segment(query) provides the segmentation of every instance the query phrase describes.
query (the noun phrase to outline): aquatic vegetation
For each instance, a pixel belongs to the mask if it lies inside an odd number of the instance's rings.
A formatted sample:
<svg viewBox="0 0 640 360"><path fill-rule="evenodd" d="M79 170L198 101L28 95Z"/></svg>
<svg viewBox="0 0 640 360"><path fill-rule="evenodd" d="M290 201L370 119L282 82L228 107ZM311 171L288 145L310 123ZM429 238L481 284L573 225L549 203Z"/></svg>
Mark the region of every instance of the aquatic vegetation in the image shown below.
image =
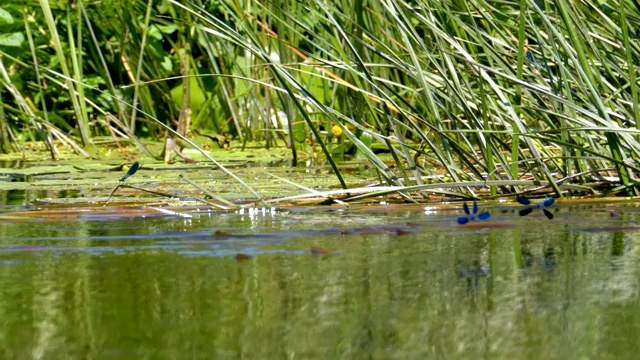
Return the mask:
<svg viewBox="0 0 640 360"><path fill-rule="evenodd" d="M638 94L634 85L640 57L632 43L637 30L624 19L637 19L637 8L625 5L618 11L584 11L582 2L541 2L525 7L519 2L500 2L498 11L490 2L474 2L474 9L485 15L489 30L472 26L449 27L448 17L404 16L407 4L375 0L352 7L345 2L312 2L256 1L254 6L240 7L221 2L164 1L162 6L132 6L127 2L108 0L109 6L81 5L75 15L49 2L1 7L2 26L0 42L6 48L2 66L16 72L5 84L16 90L2 100L3 109L11 109L9 120L0 115L0 152L15 152L22 147L10 133L42 133L43 147L53 159L59 156L59 144L88 158L86 147L94 143L107 150L115 144L140 148L121 148L124 154L139 151L149 158L159 157L147 140L165 137L165 155L178 154L186 162L208 160L262 201L262 196L217 160L227 151L205 151L210 139L225 149L259 143L288 157L292 163L315 158L321 152L340 185L347 190L345 172L334 161L335 154L354 149L354 158L368 161L386 186L428 186L434 163L450 188L469 189L471 182L482 182L495 198L514 185L522 192L524 178L547 179L547 185L559 196L559 177L574 173L572 181L599 192L604 187L631 195L640 193L632 174L638 172L637 156L624 157L625 149L637 149L636 125ZM468 13L467 2L418 0L410 4L439 14ZM495 51L485 36L486 32L517 35L503 39ZM397 190L389 190L407 200L421 189ZM72 42L69 29L87 27L87 31ZM364 107L349 101L329 101L328 95L341 100L362 96ZM578 79L569 86L548 87L563 78ZM501 21L504 13L517 14L520 22ZM104 55L116 51L118 61L104 61ZM498 50L503 61L485 63ZM561 162L577 152L588 158ZM333 53L326 44L344 44ZM473 46L466 46L462 39L477 39ZM49 79L39 75L43 66L47 67ZM41 99L28 107L22 106L30 99ZM19 79L36 79L25 87ZM329 50L331 63L313 61L326 58ZM482 110L482 119L468 116ZM185 152L179 142L197 151ZM540 99L545 99L544 111L540 113ZM470 167L463 175L460 164ZM113 44L129 44L114 50ZM443 62L449 66L428 67ZM132 37L144 41L125 42ZM403 39L399 49L395 39ZM47 109L47 101L57 104Z"/></svg>
<svg viewBox="0 0 640 360"><path fill-rule="evenodd" d="M119 181L122 182L126 180L128 178L132 176L137 172L140 167L139 163L137 162L138 161L134 162L125 175L121 177Z"/></svg>
<svg viewBox="0 0 640 360"><path fill-rule="evenodd" d="M552 212L546 209L554 205L555 199L552 197L545 196L544 202L532 204L531 200L523 196L518 195L516 198L517 202L523 205L528 206L518 211L521 216L525 216L531 213L536 209L541 209L546 217L551 220L554 216Z"/></svg>
<svg viewBox="0 0 640 360"><path fill-rule="evenodd" d="M480 220L481 221L490 219L490 213L486 211L478 214L478 207L477 202L474 198L472 211L471 212L466 202L463 203L463 208L466 215L465 216L461 216L457 218L457 222L462 225L467 223L470 221Z"/></svg>

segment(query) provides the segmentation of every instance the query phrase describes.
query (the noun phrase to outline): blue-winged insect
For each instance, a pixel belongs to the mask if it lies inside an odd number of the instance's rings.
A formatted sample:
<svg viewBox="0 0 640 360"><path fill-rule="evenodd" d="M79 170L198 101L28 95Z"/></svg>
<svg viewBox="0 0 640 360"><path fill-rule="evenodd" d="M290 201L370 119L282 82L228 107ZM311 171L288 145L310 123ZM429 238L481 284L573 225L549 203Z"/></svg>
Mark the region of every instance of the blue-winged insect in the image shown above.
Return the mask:
<svg viewBox="0 0 640 360"><path fill-rule="evenodd" d="M549 219L553 219L554 214L550 211L546 209L554 205L555 199L551 197L545 196L544 202L532 204L531 200L523 196L518 195L516 198L516 201L521 204L527 206L519 211L520 216L525 216L531 213L535 209L542 209L545 216Z"/></svg>
<svg viewBox="0 0 640 360"><path fill-rule="evenodd" d="M124 181L131 176L132 176L137 172L140 167L139 163L138 162L134 162L129 169L125 175L121 177L119 181L122 182Z"/></svg>
<svg viewBox="0 0 640 360"><path fill-rule="evenodd" d="M463 208L466 215L465 216L461 216L457 218L457 222L462 225L467 223L470 221L480 220L481 221L490 219L490 213L486 211L478 214L478 206L476 200L473 201L473 207L471 211L465 201L463 204Z"/></svg>

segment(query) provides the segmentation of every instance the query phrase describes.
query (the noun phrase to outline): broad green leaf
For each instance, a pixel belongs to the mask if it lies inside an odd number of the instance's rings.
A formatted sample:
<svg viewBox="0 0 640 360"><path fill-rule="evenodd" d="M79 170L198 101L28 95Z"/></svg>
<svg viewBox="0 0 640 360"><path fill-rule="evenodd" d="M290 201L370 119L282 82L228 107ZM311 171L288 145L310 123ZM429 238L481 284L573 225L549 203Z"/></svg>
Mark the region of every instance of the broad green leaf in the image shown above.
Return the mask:
<svg viewBox="0 0 640 360"><path fill-rule="evenodd" d="M365 146L370 149L372 148L373 138L369 133L365 132L364 131L360 137L360 139ZM368 157L359 149L357 149L355 157L358 159L365 159Z"/></svg>
<svg viewBox="0 0 640 360"><path fill-rule="evenodd" d="M7 24L13 24L14 22L14 20L11 14L5 10L1 8L0 9L0 25Z"/></svg>
<svg viewBox="0 0 640 360"><path fill-rule="evenodd" d="M0 46L20 47L24 41L25 39L24 35L20 32L16 32L14 33L4 34L0 34Z"/></svg>
<svg viewBox="0 0 640 360"><path fill-rule="evenodd" d="M155 25L153 25L149 27L148 31L148 35L151 37L156 39L157 40L161 40L163 35L162 34L158 27Z"/></svg>
<svg viewBox="0 0 640 360"><path fill-rule="evenodd" d="M161 61L161 66L167 71L172 71L173 69L173 63L170 57L166 56L164 56L162 63Z"/></svg>
<svg viewBox="0 0 640 360"><path fill-rule="evenodd" d="M169 24L171 25L154 25L160 32L166 34L170 34L174 33L177 29L177 25L173 24Z"/></svg>

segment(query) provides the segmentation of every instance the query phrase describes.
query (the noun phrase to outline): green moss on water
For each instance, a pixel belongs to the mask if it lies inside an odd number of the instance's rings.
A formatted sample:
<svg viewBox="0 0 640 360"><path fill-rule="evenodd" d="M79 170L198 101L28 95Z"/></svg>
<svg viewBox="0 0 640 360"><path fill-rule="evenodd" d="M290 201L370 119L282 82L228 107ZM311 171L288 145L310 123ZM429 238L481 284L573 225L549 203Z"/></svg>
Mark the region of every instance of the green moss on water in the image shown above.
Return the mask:
<svg viewBox="0 0 640 360"><path fill-rule="evenodd" d="M31 195L30 198L48 203L97 203L104 202L126 171L127 167L137 160L141 166L137 173L126 180L125 184L163 193L171 194L177 198L205 198L203 193L179 177L184 176L206 189L232 202L251 201L257 199L248 189L207 160L200 152L188 148L182 152L198 163L187 163L175 154L172 158L172 163L167 164L157 159L142 155L138 148L132 145L124 147L101 147L92 159L88 159L69 151L61 151L58 161L49 160L43 143L29 144L28 157L22 158L17 154L3 155L0 160L4 166L0 170L0 191L22 191L47 195ZM243 151L236 142L228 149L221 149L212 143L207 153L240 178L266 199L296 195L308 192L271 176L268 173L287 179L299 185L319 191L339 188L339 184L334 174L321 158L303 151L299 152L299 166L292 169L290 161L290 150L282 147L275 147L268 150L249 143ZM364 163L354 162L345 162L340 167L346 182L353 185L377 180L375 172ZM113 201L137 201L138 195L146 202L163 202L169 199L130 189L120 189L114 193ZM159 154L164 146L162 142L145 142L152 152ZM50 195L70 192L81 197L71 200Z"/></svg>

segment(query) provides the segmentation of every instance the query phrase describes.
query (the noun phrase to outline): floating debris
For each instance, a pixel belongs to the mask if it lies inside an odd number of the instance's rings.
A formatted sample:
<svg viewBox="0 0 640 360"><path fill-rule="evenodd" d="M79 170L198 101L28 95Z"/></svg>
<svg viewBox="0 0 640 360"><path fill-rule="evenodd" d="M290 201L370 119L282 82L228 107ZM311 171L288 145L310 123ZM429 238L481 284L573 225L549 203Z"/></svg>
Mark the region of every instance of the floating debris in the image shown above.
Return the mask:
<svg viewBox="0 0 640 360"><path fill-rule="evenodd" d="M239 261L244 261L253 259L253 256L247 254L241 253L237 253L234 257L235 260L241 262Z"/></svg>
<svg viewBox="0 0 640 360"><path fill-rule="evenodd" d="M333 254L334 252L333 250L325 248L317 247L311 247L311 249L310 250L312 255L324 255Z"/></svg>

